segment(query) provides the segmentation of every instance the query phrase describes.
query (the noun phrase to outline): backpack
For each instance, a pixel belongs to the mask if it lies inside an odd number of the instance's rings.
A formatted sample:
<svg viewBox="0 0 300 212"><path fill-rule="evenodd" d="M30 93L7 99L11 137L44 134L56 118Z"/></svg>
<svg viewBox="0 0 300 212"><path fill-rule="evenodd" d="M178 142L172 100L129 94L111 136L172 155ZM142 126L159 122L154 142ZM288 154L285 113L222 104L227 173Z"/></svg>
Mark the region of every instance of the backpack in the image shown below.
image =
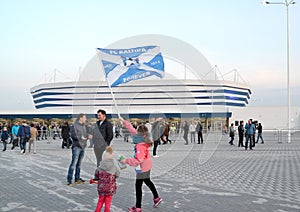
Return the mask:
<svg viewBox="0 0 300 212"><path fill-rule="evenodd" d="M31 137L30 128L29 126L23 126L24 128L25 138L30 138Z"/></svg>

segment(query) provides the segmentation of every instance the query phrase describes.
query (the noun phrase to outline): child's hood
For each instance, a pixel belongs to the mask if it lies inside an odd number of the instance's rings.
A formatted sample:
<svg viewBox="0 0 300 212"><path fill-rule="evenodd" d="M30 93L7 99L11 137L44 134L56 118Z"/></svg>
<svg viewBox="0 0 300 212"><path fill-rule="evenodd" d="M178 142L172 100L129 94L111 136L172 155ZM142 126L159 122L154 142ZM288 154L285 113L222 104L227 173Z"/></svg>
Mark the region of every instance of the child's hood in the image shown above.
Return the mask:
<svg viewBox="0 0 300 212"><path fill-rule="evenodd" d="M132 136L132 141L134 144L138 144L139 143L144 142L144 137L140 135L136 134Z"/></svg>
<svg viewBox="0 0 300 212"><path fill-rule="evenodd" d="M108 159L102 160L99 167L100 170L108 172L112 174L114 174L115 170L116 172L115 167L114 160L110 158Z"/></svg>
<svg viewBox="0 0 300 212"><path fill-rule="evenodd" d="M138 144L143 142L147 144L152 144L152 142L150 138L148 136L146 137L143 136L138 134L136 134L132 136L132 140L134 144Z"/></svg>

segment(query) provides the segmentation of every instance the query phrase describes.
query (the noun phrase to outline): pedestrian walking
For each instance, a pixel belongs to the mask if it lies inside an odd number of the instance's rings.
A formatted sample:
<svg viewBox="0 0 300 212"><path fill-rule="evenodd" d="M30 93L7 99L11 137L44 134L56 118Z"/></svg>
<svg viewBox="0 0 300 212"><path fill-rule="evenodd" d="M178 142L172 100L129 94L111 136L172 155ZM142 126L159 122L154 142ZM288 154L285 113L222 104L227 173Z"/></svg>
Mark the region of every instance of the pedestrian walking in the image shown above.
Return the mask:
<svg viewBox="0 0 300 212"><path fill-rule="evenodd" d="M33 123L30 126L30 132L31 136L28 142L28 150L29 154L31 151L31 147L33 144L33 153L36 154L36 141L38 136L38 132Z"/></svg>
<svg viewBox="0 0 300 212"><path fill-rule="evenodd" d="M6 151L7 143L9 141L7 141L9 137L7 129L8 128L4 126L2 130L1 136L1 140L3 144L3 150L1 151Z"/></svg>
<svg viewBox="0 0 300 212"><path fill-rule="evenodd" d="M229 135L230 139L229 144L231 145L235 145L233 144L234 140L235 132L234 125L232 122L231 125L229 129Z"/></svg>
<svg viewBox="0 0 300 212"><path fill-rule="evenodd" d="M157 148L160 142L163 132L161 130L161 124L162 118L157 118L153 124L152 127L152 135L154 143L153 152L153 157L160 157L157 154Z"/></svg>
<svg viewBox="0 0 300 212"><path fill-rule="evenodd" d="M36 128L38 133L37 140L40 140L42 134L41 129L41 124L39 123L37 123Z"/></svg>
<svg viewBox="0 0 300 212"><path fill-rule="evenodd" d="M169 141L170 145L172 141L169 139L170 130L170 126L169 123L166 122L165 124L164 133L163 134L165 138L167 144Z"/></svg>
<svg viewBox="0 0 300 212"><path fill-rule="evenodd" d="M19 129L18 132L17 136L20 137L20 144L21 154L24 154L26 150L26 145L29 140L31 136L30 132L30 128L24 119L22 122L22 124Z"/></svg>
<svg viewBox="0 0 300 212"><path fill-rule="evenodd" d="M188 145L188 139L189 125L187 121L185 121L184 124L183 129L184 133L183 137L185 141L185 145Z"/></svg>
<svg viewBox="0 0 300 212"><path fill-rule="evenodd" d="M257 128L258 132L256 143L258 143L259 139L261 139L261 143L264 144L264 140L262 136L262 132L263 128L261 124L262 123L259 123Z"/></svg>
<svg viewBox="0 0 300 212"><path fill-rule="evenodd" d="M11 149L13 150L16 146L19 146L19 141L18 132L20 127L18 122L15 122L15 124L12 128L12 134L11 132L13 139L12 145Z"/></svg>
<svg viewBox="0 0 300 212"><path fill-rule="evenodd" d="M176 127L174 123L171 123L170 126L170 131L169 136L170 138L173 142L174 143L176 139L175 134L176 136Z"/></svg>
<svg viewBox="0 0 300 212"><path fill-rule="evenodd" d="M8 137L9 135L9 141L6 143L12 144L13 140L12 131L12 127L10 123L9 123L7 127Z"/></svg>

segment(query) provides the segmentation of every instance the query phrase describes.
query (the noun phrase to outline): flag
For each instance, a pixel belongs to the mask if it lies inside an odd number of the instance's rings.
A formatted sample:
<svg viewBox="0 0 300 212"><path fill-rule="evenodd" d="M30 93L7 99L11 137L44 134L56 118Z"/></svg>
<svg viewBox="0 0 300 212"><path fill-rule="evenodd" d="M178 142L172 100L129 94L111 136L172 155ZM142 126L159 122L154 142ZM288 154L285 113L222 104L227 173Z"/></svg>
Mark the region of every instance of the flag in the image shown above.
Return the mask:
<svg viewBox="0 0 300 212"><path fill-rule="evenodd" d="M148 77L153 75L162 78L164 73L164 63L163 58L161 54L159 46L144 46L140 47L125 49L107 49L97 48L98 54L103 66L108 83L112 87L132 81Z"/></svg>

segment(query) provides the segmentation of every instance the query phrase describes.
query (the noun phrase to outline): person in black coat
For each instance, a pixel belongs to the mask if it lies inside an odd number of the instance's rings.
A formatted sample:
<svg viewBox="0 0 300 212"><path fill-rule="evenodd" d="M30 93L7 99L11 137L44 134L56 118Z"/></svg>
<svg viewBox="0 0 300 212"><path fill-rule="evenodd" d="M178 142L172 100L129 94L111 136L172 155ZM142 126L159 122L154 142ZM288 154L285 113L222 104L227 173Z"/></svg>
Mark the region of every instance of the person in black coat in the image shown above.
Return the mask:
<svg viewBox="0 0 300 212"><path fill-rule="evenodd" d="M6 151L7 141L7 140L9 137L7 127L3 127L3 130L1 136L1 140L3 143L3 150L1 151Z"/></svg>
<svg viewBox="0 0 300 212"><path fill-rule="evenodd" d="M188 139L189 125L187 121L184 122L183 130L184 134L183 137L185 141L185 145L188 145Z"/></svg>
<svg viewBox="0 0 300 212"><path fill-rule="evenodd" d="M244 147L243 141L244 139L245 134L244 123L243 121L240 121L240 125L238 126L238 130L239 140L238 147Z"/></svg>
<svg viewBox="0 0 300 212"><path fill-rule="evenodd" d="M203 135L202 130L203 132L203 127L200 121L199 121L197 125L196 130L198 134L198 144L200 144L200 140L202 145L203 143Z"/></svg>
<svg viewBox="0 0 300 212"><path fill-rule="evenodd" d="M62 130L61 132L63 141L62 142L62 147L64 150L65 145L69 150L70 146L70 128L68 122L65 122L63 126L62 125Z"/></svg>
<svg viewBox="0 0 300 212"><path fill-rule="evenodd" d="M98 117L99 121L98 120L92 130L92 137L94 144L94 151L97 161L97 167L99 166L102 159L102 155L104 151L105 151L107 146L109 146L113 138L113 127L111 123L106 119L106 111L99 109L97 112Z"/></svg>

